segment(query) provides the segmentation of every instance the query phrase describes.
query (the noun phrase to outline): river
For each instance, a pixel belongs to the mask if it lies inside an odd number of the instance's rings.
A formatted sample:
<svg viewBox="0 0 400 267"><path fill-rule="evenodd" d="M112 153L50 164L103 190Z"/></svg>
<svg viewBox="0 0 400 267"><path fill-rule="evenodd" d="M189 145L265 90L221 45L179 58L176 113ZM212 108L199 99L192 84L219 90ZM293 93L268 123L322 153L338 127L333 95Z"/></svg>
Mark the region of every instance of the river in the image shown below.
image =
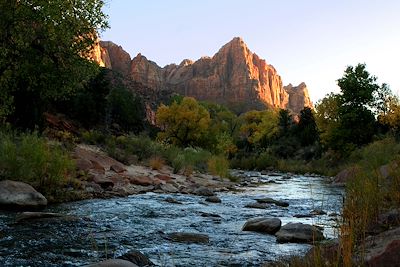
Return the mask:
<svg viewBox="0 0 400 267"><path fill-rule="evenodd" d="M342 203L343 188L330 186L323 177L281 174L263 175L258 172L244 172L249 182L238 192L229 192L217 193L223 203L205 203L204 197L179 194L160 194L150 193L122 198L88 200L49 206L46 211L66 214L80 218L72 220L33 221L15 224L15 213L7 212L0 212L0 266L80 266L107 258L114 258L132 249L139 250L158 266L260 266L263 262L276 260L287 256L304 254L311 246L306 244L277 244L274 236L251 232L240 231L247 219L263 216L280 218L283 225L289 222L300 222L322 226L326 237L333 238L337 235L336 226ZM209 235L210 240L209 244L193 244L175 243L163 238L163 233L186 232L203 233ZM255 198L269 197L288 202L290 207L280 207L272 205L266 209L245 208L245 204L254 203ZM308 214L315 209L321 209L328 214L309 218L295 218L295 214ZM172 197L183 203L182 205L165 202L166 197ZM220 217L204 217L204 213L220 215Z"/></svg>

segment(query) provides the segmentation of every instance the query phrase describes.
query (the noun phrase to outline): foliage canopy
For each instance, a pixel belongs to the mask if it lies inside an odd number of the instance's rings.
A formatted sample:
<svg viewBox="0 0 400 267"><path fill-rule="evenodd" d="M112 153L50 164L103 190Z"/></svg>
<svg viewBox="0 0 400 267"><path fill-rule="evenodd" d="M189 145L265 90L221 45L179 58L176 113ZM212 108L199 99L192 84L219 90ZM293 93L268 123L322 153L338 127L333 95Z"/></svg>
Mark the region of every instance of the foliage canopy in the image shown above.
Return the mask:
<svg viewBox="0 0 400 267"><path fill-rule="evenodd" d="M11 1L0 1L0 120L8 119L22 127L33 127L41 116L43 111L51 106L52 101L67 98L76 92L88 79L96 74L98 67L87 59L97 38L97 31L107 28L106 15L101 11L105 1L99 0L73 1L9 0Z"/></svg>

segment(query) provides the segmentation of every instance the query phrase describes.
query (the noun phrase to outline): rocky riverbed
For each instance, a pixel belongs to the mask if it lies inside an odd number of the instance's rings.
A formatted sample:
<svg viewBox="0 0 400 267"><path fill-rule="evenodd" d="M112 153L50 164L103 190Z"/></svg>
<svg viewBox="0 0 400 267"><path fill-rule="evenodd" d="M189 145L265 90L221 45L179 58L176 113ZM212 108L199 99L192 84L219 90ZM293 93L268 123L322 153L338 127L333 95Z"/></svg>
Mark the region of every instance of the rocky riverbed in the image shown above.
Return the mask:
<svg viewBox="0 0 400 267"><path fill-rule="evenodd" d="M49 206L44 211L61 215L38 219L23 219L15 212L0 212L0 266L81 266L105 259L115 258L131 250L138 250L147 255L152 262L158 266L259 266L263 263L291 255L304 254L312 245L295 243L278 243L274 235L241 230L247 220L258 217L269 217L281 219L282 225L290 223L304 223L318 226L322 229L325 238L335 238L338 215L340 211L343 189L329 185L325 178L287 174L236 171L234 174L242 178L235 191L216 192L214 199L199 195L178 193L153 192L109 199L94 199ZM257 207L250 205L256 203L262 205Z"/></svg>

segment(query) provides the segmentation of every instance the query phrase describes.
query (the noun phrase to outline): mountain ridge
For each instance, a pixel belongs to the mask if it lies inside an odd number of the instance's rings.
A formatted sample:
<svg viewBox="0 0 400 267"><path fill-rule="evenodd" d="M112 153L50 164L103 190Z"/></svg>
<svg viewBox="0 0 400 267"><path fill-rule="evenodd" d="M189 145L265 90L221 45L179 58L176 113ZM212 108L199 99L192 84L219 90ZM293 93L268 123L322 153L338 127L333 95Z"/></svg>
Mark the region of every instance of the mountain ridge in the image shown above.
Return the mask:
<svg viewBox="0 0 400 267"><path fill-rule="evenodd" d="M99 45L102 55L94 58L101 58L99 64L117 71L152 89L172 91L182 95L194 97L199 100L205 100L223 104L242 106L243 111L254 109L262 109L266 106L288 109L298 114L304 107L313 108L305 83L295 86L291 85L283 86L281 77L275 68L249 49L241 37L236 37L224 45L211 57L202 57L195 61L186 58L179 64L170 64L163 67L158 66L156 62L149 60L140 53L132 59L123 48L109 41L100 41Z"/></svg>

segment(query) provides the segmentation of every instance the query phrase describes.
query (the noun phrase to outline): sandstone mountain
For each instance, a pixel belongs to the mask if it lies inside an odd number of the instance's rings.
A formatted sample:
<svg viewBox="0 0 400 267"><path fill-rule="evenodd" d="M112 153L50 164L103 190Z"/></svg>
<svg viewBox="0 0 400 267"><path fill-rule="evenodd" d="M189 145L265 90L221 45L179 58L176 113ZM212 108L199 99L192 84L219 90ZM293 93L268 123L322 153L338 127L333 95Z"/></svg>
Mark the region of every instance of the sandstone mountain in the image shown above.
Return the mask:
<svg viewBox="0 0 400 267"><path fill-rule="evenodd" d="M289 94L289 101L288 105L289 109L296 113L298 113L305 107L313 107L313 105L311 101L309 96L308 91L306 84L303 82L298 85L299 86L294 86L291 84L284 86L284 90Z"/></svg>
<svg viewBox="0 0 400 267"><path fill-rule="evenodd" d="M305 106L312 107L306 85L302 82L297 88L290 84L284 88L282 81L275 68L250 50L241 38L236 37L224 46L212 57L203 57L194 62L187 59L182 61L179 65L173 64L161 67L140 54L131 60L130 55L119 46L111 42L100 42L101 59L99 64L117 71L153 90L175 92L187 96L192 96L199 100L206 100L229 105L237 110L244 111L251 109L262 109L266 106L290 109L297 114Z"/></svg>

